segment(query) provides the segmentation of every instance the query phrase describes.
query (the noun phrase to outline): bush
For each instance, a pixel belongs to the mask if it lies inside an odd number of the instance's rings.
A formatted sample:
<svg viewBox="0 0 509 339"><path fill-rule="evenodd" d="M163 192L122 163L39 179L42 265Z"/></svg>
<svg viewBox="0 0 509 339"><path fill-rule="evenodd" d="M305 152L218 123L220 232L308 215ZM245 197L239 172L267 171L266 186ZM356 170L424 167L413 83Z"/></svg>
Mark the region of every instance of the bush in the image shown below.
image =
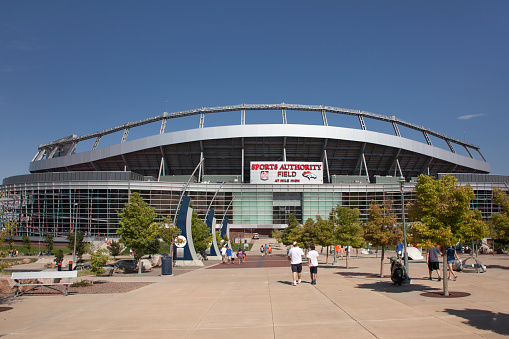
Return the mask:
<svg viewBox="0 0 509 339"><path fill-rule="evenodd" d="M103 267L106 263L108 259L108 255L105 254L106 251L103 249L95 251L91 255L91 262L90 267L91 265L91 272L96 275L101 274L105 271Z"/></svg>

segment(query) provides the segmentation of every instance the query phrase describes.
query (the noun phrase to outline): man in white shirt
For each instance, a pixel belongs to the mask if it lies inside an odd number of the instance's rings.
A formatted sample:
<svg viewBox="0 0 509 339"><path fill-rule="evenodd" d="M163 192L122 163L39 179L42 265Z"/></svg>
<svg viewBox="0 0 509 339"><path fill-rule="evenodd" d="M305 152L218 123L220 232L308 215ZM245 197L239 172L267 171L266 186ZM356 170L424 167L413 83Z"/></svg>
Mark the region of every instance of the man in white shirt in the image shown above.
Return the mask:
<svg viewBox="0 0 509 339"><path fill-rule="evenodd" d="M227 252L226 246L224 246L221 248L222 262L223 264L226 263L226 250Z"/></svg>
<svg viewBox="0 0 509 339"><path fill-rule="evenodd" d="M312 244L310 246L310 250L307 255L310 272L311 282L311 284L315 285L317 276L318 261L317 259L319 255L317 251L315 250L315 246L316 245Z"/></svg>
<svg viewBox="0 0 509 339"><path fill-rule="evenodd" d="M294 242L292 247L288 253L288 259L290 260L291 264L292 273L293 279L293 285L295 286L301 282L302 262L302 258L304 254L304 253L300 247L298 247L298 243Z"/></svg>

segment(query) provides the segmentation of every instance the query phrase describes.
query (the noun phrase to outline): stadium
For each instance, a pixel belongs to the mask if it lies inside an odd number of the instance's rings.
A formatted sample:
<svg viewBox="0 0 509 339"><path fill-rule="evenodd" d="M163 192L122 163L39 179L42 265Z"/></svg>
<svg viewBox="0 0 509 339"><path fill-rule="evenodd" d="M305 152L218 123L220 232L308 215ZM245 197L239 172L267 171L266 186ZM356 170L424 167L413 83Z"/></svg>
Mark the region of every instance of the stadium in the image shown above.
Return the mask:
<svg viewBox="0 0 509 339"><path fill-rule="evenodd" d="M509 177L489 174L490 166L478 146L396 118L362 111L323 106L282 104L272 105L242 105L207 108L164 114L82 136L73 135L40 145L29 166L30 174L5 178L1 187L3 208L7 211L0 217L2 222L9 220L18 222L18 235L25 234L36 236L48 232L60 237L76 227L90 236L115 236L118 225L118 213L133 192L139 192L150 205L155 207L159 220L168 215L173 216L183 192L191 197L194 209L203 217L213 208L218 223L228 217L231 231L239 235L248 236L254 232L268 235L272 230L284 228L290 213L294 213L300 222L319 216L325 219L337 204L359 209L363 220L367 219L368 206L372 200L392 199L397 212L401 214L402 194L406 202L412 199L416 178L420 173L438 177L446 173L455 175L461 184L471 184L476 194L472 207L480 209L485 219L500 209L491 202L493 187L506 190ZM130 140L129 133L150 125L160 132ZM178 120L194 116L199 117L198 128L178 129ZM210 127L205 123L210 116L224 115L229 123ZM269 114L271 123L248 124L249 117ZM308 121L297 124L289 123L288 116L295 112L303 113ZM384 126L384 132L367 129L368 121ZM111 145L102 145L101 141L110 136L118 137ZM355 120L356 126L340 125L346 118ZM82 144L91 146L82 151ZM171 124L173 131L166 131Z"/></svg>

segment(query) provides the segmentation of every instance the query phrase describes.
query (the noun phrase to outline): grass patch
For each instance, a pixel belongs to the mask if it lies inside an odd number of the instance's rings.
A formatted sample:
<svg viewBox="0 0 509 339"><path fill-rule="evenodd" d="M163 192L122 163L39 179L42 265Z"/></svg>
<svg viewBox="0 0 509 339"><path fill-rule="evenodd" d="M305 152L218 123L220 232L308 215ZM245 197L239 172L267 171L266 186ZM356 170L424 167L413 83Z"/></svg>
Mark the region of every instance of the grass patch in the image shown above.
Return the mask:
<svg viewBox="0 0 509 339"><path fill-rule="evenodd" d="M89 269L85 269L83 270L79 270L78 273L78 277L82 277L92 275L91 270Z"/></svg>
<svg viewBox="0 0 509 339"><path fill-rule="evenodd" d="M70 287L76 287L74 288L85 287L92 286L92 284L89 280L83 279L85 280L81 280L70 285Z"/></svg>

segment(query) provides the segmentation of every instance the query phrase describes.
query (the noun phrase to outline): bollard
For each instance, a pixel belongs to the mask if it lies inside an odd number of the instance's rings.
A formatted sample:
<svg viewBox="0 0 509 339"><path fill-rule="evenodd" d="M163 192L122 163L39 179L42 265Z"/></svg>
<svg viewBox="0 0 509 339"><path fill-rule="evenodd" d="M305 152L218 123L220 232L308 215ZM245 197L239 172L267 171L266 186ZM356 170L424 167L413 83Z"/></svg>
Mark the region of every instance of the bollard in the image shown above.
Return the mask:
<svg viewBox="0 0 509 339"><path fill-rule="evenodd" d="M69 262L68 270L71 271L72 271L73 263L74 262L70 261Z"/></svg>
<svg viewBox="0 0 509 339"><path fill-rule="evenodd" d="M58 262L57 265L57 270L60 271L61 271L62 267L62 263L60 262Z"/></svg>

